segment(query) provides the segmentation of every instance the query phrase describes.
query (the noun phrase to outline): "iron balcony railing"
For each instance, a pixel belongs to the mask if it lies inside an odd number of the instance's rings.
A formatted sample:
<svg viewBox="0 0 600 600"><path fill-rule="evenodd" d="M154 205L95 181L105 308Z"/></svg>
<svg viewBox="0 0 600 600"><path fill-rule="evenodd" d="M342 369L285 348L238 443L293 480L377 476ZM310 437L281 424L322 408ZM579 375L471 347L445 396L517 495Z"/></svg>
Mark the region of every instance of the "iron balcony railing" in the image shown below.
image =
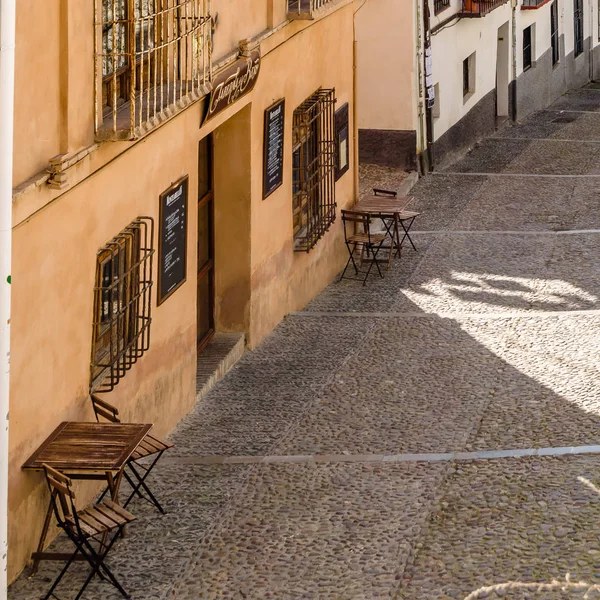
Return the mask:
<svg viewBox="0 0 600 600"><path fill-rule="evenodd" d="M312 19L315 12L329 4L333 4L333 0L287 0L287 10L289 19Z"/></svg>
<svg viewBox="0 0 600 600"><path fill-rule="evenodd" d="M495 9L507 4L508 0L463 0L463 5L461 13L461 16L470 17L482 17L488 14Z"/></svg>
<svg viewBox="0 0 600 600"><path fill-rule="evenodd" d="M97 140L128 140L140 137L210 91L211 73L211 20L208 10L208 0L102 0L102 10L95 13L96 44L95 53L95 127Z"/></svg>

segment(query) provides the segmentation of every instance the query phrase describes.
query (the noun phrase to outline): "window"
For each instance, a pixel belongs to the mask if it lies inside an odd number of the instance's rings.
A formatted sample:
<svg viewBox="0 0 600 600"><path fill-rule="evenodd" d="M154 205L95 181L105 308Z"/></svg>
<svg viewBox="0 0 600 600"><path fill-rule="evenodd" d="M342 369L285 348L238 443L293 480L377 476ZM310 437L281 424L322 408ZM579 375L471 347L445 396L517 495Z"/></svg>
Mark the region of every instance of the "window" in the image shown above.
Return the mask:
<svg viewBox="0 0 600 600"><path fill-rule="evenodd" d="M574 0L574 41L575 45L574 52L575 57L576 57L583 53L584 48L583 46L584 42L583 15L584 11L583 6L583 0Z"/></svg>
<svg viewBox="0 0 600 600"><path fill-rule="evenodd" d="M450 6L450 0L434 0L434 14L436 15L444 10Z"/></svg>
<svg viewBox="0 0 600 600"><path fill-rule="evenodd" d="M349 169L349 118L348 105L346 102L340 109L336 111L335 116L336 148L336 168L335 181L339 180Z"/></svg>
<svg viewBox="0 0 600 600"><path fill-rule="evenodd" d="M468 100L475 91L476 67L476 53L474 53L463 61L463 95L464 101Z"/></svg>
<svg viewBox="0 0 600 600"><path fill-rule="evenodd" d="M434 102L432 108L432 114L433 118L439 118L441 114L440 96L439 83L434 85Z"/></svg>
<svg viewBox="0 0 600 600"><path fill-rule="evenodd" d="M307 19L312 18L312 13L317 10L331 3L334 0L287 0L287 6L288 18L296 18Z"/></svg>
<svg viewBox="0 0 600 600"><path fill-rule="evenodd" d="M97 257L92 346L90 392L110 392L125 374L148 349L151 319L150 314L151 299L154 222L150 217L140 217L130 225L98 252Z"/></svg>
<svg viewBox="0 0 600 600"><path fill-rule="evenodd" d="M336 99L334 89L319 89L299 106L294 112L292 137L293 153L293 172L292 177L294 250L309 252L334 222L336 214L335 191L336 151L334 111Z"/></svg>
<svg viewBox="0 0 600 600"><path fill-rule="evenodd" d="M530 69L532 66L532 25L523 30L523 71Z"/></svg>
<svg viewBox="0 0 600 600"><path fill-rule="evenodd" d="M552 60L552 64L555 65L559 62L560 57L559 48L558 16L558 0L555 0L552 4L550 8L551 28L551 38Z"/></svg>
<svg viewBox="0 0 600 600"><path fill-rule="evenodd" d="M95 24L98 30L96 55L98 76L96 83L96 131L99 139L129 139L139 136L208 91L207 86L210 80L210 39L211 31L206 0L96 0L101 3L100 20Z"/></svg>

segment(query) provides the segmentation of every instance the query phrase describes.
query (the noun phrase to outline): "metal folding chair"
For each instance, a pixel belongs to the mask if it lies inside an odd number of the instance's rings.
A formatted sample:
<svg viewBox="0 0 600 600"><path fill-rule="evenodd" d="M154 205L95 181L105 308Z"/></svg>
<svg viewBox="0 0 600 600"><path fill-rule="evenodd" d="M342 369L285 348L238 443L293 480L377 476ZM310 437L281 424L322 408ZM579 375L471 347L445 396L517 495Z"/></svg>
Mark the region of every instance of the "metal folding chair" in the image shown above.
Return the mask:
<svg viewBox="0 0 600 600"><path fill-rule="evenodd" d="M370 227L371 218L368 214L351 211L341 210L345 238L345 242L349 253L349 258L339 280L340 281L345 278L362 281L365 286L368 277L375 264L381 278L383 276L377 260L377 256L386 238L386 234L371 234ZM370 264L366 272L359 270L357 263L359 259L362 267L363 257L366 252ZM354 277L347 277L346 272L351 263L357 276L364 273L364 278ZM360 257L355 257L355 253L360 247ZM351 225L353 232L348 233L348 225Z"/></svg>
<svg viewBox="0 0 600 600"><path fill-rule="evenodd" d="M409 233L416 217L421 215L423 213L405 210L397 214L397 220L404 232L402 239L398 243L398 254L399 256L403 243L407 238L413 248L416 252L417 249ZM397 192L393 191L376 188L373 188L373 192L375 196L390 197L397 197Z"/></svg>
<svg viewBox="0 0 600 600"><path fill-rule="evenodd" d="M82 559L88 562L92 570L77 595L75 600L79 599L95 575L110 582L121 594L124 598L130 598L106 564L105 560L115 541L122 532L124 527L136 519L133 515L120 506L110 501L96 504L78 512L74 502L76 497L72 487L71 479L48 465L43 464L51 496L52 505L57 522L74 544L76 548L43 600L58 597L53 593L73 562ZM92 541L98 542L98 549L94 548ZM110 532L115 530L115 534L110 538Z"/></svg>
<svg viewBox="0 0 600 600"><path fill-rule="evenodd" d="M165 451L174 446L170 443L148 434L133 453L127 463L127 469L132 473L133 477L125 470L123 475L133 490L122 506L127 507L135 495L151 503L164 515L165 511L146 483L146 479ZM118 409L112 405L94 395L91 395L92 402L97 422L102 418L108 421L116 423L120 422ZM140 463L139 461L147 457L154 457L149 464ZM102 499L109 489L105 489L100 499Z"/></svg>

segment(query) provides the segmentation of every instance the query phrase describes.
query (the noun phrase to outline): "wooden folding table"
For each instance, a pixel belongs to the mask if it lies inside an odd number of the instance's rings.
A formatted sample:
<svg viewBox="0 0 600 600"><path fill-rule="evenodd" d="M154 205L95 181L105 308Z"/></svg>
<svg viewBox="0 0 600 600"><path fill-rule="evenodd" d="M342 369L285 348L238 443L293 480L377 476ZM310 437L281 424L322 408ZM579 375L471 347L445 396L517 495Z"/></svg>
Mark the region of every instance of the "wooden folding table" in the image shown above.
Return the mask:
<svg viewBox="0 0 600 600"><path fill-rule="evenodd" d="M118 493L125 466L129 458L152 428L152 424L77 422L62 422L23 465L22 469L43 471L43 465L47 464L73 479L88 480L106 480L110 489L112 500L118 503ZM52 515L52 499L50 501L37 551L32 554L33 564L32 574L36 573L40 560L68 560L71 554L51 553L43 551Z"/></svg>
<svg viewBox="0 0 600 600"><path fill-rule="evenodd" d="M391 197L373 195L362 197L352 209L352 211L370 215L372 217L381 219L391 240L391 245L389 249L388 261L388 269L394 249L400 254L402 244L399 237L399 230L400 216L404 211L413 198L409 196ZM387 222L391 220L392 224Z"/></svg>

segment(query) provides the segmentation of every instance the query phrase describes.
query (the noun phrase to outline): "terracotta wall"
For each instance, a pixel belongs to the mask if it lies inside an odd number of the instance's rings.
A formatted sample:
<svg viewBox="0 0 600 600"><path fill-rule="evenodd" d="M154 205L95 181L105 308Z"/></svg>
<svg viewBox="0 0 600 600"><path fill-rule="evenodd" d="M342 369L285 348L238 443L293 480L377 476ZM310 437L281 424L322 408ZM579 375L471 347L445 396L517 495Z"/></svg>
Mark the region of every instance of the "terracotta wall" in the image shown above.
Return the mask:
<svg viewBox="0 0 600 600"><path fill-rule="evenodd" d="M338 205L338 220L310 253L294 253L293 248L293 232L291 182L292 143L291 136L293 110L320 87L336 89L337 109L347 102L349 106L350 132L354 131L353 112L353 4L348 5L292 38L266 57L262 67L260 88L255 91L252 105L253 117L252 121L253 159L259 172L262 161L264 110L278 99L285 97L284 179L281 187L263 201L262 196L262 174L252 179L252 310L251 343L256 345L289 312L303 308L339 271L347 255L343 242L339 210L348 207L354 201L354 135L350 141L350 170L336 183L336 198ZM288 78L280 75L288 70L297 75Z"/></svg>
<svg viewBox="0 0 600 600"><path fill-rule="evenodd" d="M291 310L299 309L332 279L345 260L339 220L310 254L297 254L292 251L291 128L292 110L319 87L336 87L339 106L347 101L353 130L352 1L342 0L333 12L316 21L288 24L262 42L263 64L255 90L200 129L205 102L197 102L140 141L103 143L68 171L68 190L52 190L43 182L17 194L13 203L14 236L9 499L9 579L19 574L37 542L48 498L41 473L23 473L21 465L61 421L94 419L88 395L93 309L93 290L97 251L138 216L147 215L158 221L159 195L183 175L189 175L187 282L158 308L153 290L151 347L106 399L119 408L124 421L153 422L159 435L167 434L195 402L196 330L196 220L198 141L214 131L217 324L222 330L245 331L254 346ZM18 13L15 186L45 167L50 157L66 149L71 153L93 142L92 76L89 72L91 24L86 9L65 12L66 0L46 0L47 21L30 35L26 26L41 3L23 0ZM262 193L263 116L266 107L283 96L286 100L284 185L263 202ZM70 62L75 71L58 74L56 31L47 25L64 19L70 27L67 56L82 54ZM354 200L354 156L351 150L350 169L337 184L338 211ZM245 30L238 14L239 40L264 26L258 21ZM48 53L35 52L44 36L48 37ZM90 499L97 488L88 488L80 500ZM227 4L223 4L223 20L227 18Z"/></svg>
<svg viewBox="0 0 600 600"><path fill-rule="evenodd" d="M23 473L19 467L61 420L93 420L88 392L93 310L93 291L97 250L139 215L153 216L158 221L158 195L182 175L189 174L192 206L197 174L197 157L194 143L185 134L186 129L197 132L198 111L189 111L154 133L151 140L137 145L107 168L101 170L14 229L10 429L9 519L10 575L14 576L22 567L41 528L46 491L41 473ZM153 290L151 349L128 373L108 399L120 409L124 420L154 422L159 435L168 432L193 404L195 393L195 277L191 277L167 302L158 307ZM188 235L188 273L192 273L196 261L193 210L189 212ZM157 282L156 259L153 280Z"/></svg>
<svg viewBox="0 0 600 600"><path fill-rule="evenodd" d="M417 55L417 38L416 34L417 18L414 2L397 2L397 0L376 0L365 3L357 12L356 20L358 129L393 130L416 130L418 126L417 100L418 96Z"/></svg>

